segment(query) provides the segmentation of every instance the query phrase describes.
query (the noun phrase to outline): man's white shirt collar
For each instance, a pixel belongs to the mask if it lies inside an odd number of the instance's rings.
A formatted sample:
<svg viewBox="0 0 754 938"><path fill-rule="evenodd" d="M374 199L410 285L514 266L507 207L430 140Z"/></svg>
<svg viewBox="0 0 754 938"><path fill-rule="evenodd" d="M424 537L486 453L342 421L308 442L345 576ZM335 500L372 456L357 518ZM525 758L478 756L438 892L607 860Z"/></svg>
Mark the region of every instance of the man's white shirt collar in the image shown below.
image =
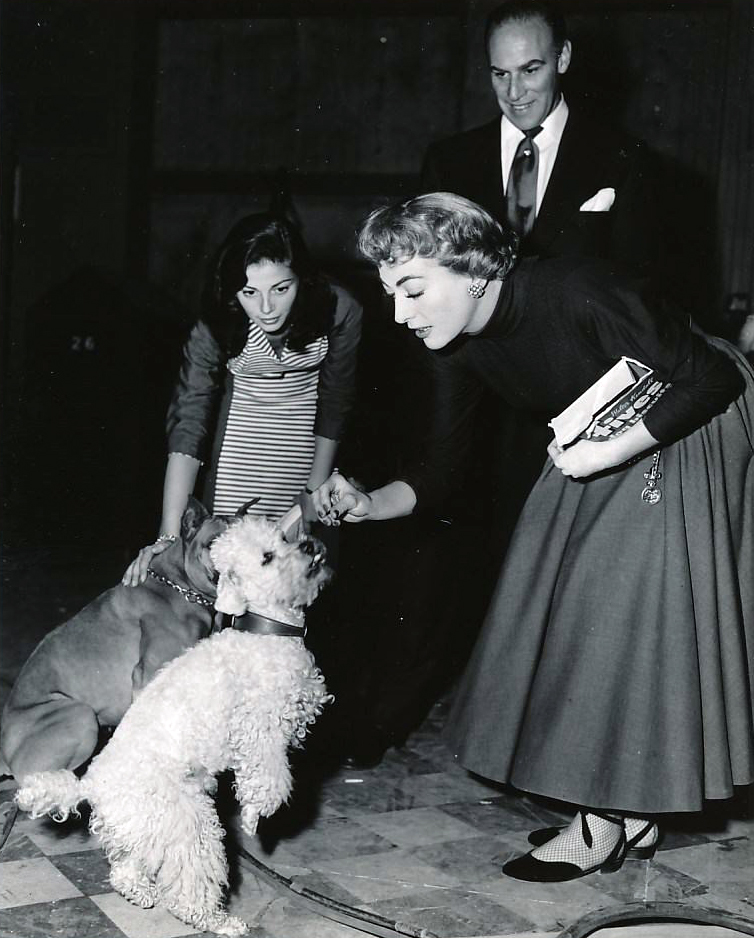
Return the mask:
<svg viewBox="0 0 754 938"><path fill-rule="evenodd" d="M539 166L538 171L536 209L538 214L549 181L569 112L565 99L561 96L559 103L542 123L542 129L535 138L539 154ZM526 134L509 121L505 115L501 115L501 167L503 191L506 191L512 162L519 144Z"/></svg>

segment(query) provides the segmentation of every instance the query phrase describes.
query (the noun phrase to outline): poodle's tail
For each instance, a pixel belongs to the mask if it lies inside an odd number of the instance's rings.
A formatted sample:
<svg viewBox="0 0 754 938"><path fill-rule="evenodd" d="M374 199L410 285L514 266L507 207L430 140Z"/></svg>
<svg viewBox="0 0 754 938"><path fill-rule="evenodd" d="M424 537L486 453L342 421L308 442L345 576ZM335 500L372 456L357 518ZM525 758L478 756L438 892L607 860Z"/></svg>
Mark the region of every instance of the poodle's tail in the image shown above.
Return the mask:
<svg viewBox="0 0 754 938"><path fill-rule="evenodd" d="M21 786L16 793L15 800L19 807L36 818L49 814L55 821L65 821L71 813L78 815L77 805L86 799L82 783L71 770L62 770L32 773L25 777Z"/></svg>

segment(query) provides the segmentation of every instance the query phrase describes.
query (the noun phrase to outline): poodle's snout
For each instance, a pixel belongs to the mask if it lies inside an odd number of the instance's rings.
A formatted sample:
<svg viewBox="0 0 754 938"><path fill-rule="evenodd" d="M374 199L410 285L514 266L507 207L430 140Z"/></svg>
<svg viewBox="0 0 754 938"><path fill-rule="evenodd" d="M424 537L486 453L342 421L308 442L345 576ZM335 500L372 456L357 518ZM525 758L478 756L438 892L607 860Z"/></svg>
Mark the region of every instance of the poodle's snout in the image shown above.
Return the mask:
<svg viewBox="0 0 754 938"><path fill-rule="evenodd" d="M310 567L317 568L323 564L326 558L326 549L320 541L312 537L305 537L298 544L298 549L311 558Z"/></svg>

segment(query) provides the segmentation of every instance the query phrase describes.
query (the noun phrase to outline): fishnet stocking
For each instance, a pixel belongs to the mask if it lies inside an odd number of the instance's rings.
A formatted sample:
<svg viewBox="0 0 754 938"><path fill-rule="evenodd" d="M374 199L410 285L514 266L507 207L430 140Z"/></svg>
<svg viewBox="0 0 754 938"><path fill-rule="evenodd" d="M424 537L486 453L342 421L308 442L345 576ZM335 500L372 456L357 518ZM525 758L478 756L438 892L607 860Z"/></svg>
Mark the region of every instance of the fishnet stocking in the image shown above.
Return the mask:
<svg viewBox="0 0 754 938"><path fill-rule="evenodd" d="M642 818L624 817L624 825L627 839L630 840L634 837L647 826L649 820ZM658 841L659 832L657 824L653 823L645 835L631 846L640 848L652 846Z"/></svg>
<svg viewBox="0 0 754 938"><path fill-rule="evenodd" d="M532 857L547 862L567 862L584 869L601 865L608 857L616 846L621 836L622 819L616 823L590 813L585 813L586 823L592 839L591 848L585 840L581 812L575 816L572 822L550 841L532 851Z"/></svg>

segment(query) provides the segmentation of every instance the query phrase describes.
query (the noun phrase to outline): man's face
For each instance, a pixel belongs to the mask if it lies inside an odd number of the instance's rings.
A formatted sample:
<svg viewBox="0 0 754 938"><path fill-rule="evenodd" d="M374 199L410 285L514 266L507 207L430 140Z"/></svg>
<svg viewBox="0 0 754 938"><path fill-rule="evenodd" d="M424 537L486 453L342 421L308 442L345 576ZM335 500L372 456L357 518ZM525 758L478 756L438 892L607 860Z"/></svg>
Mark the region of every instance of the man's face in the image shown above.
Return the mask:
<svg viewBox="0 0 754 938"><path fill-rule="evenodd" d="M490 36L488 52L492 84L501 111L520 130L525 131L539 126L557 104L560 97L559 76L566 72L570 63L571 49L570 42L566 41L560 53L556 50L550 28L540 17L534 17L525 20L509 22L498 27Z"/></svg>

